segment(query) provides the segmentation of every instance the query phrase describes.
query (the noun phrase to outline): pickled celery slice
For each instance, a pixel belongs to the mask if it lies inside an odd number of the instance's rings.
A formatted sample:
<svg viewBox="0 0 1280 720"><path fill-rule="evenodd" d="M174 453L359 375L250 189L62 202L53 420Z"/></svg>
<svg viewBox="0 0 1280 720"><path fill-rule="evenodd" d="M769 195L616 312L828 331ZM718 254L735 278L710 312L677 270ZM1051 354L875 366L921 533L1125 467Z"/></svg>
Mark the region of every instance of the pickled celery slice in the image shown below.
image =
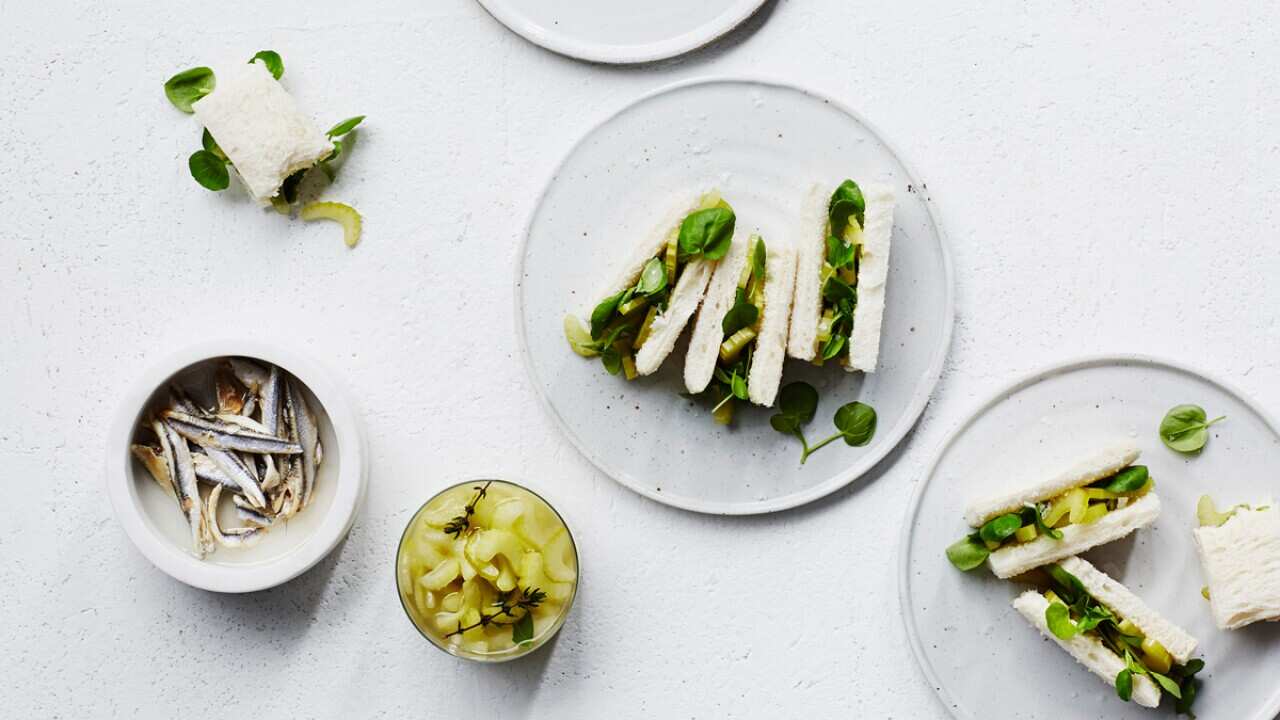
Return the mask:
<svg viewBox="0 0 1280 720"><path fill-rule="evenodd" d="M1033 540L1039 535L1036 527L1033 523L1020 528L1014 533L1014 537L1017 542L1029 542Z"/></svg>
<svg viewBox="0 0 1280 720"><path fill-rule="evenodd" d="M638 372L636 366L633 356L629 353L622 355L621 362L625 380L633 380L638 376Z"/></svg>
<svg viewBox="0 0 1280 720"><path fill-rule="evenodd" d="M576 570L567 564L566 559L571 551L571 542L567 532L562 528L547 545L545 552L543 564L545 573L552 581L568 583L576 580Z"/></svg>
<svg viewBox="0 0 1280 720"><path fill-rule="evenodd" d="M358 244L362 229L362 219L359 213L349 205L335 202L311 202L301 208L298 216L305 221L323 219L335 221L341 224L344 229L344 239L347 246L352 249Z"/></svg>
<svg viewBox="0 0 1280 720"><path fill-rule="evenodd" d="M417 584L428 590L441 590L460 575L460 564L458 560L451 558L446 560L426 574L420 577Z"/></svg>
<svg viewBox="0 0 1280 720"><path fill-rule="evenodd" d="M633 344L633 349L637 350L646 342L650 335L653 323L657 316L658 312L658 307L651 307L641 325Z"/></svg>
<svg viewBox="0 0 1280 720"><path fill-rule="evenodd" d="M563 323L564 334L573 351L583 357L594 357L599 355L589 331L581 319L574 315L570 314L565 316Z"/></svg>
<svg viewBox="0 0 1280 720"><path fill-rule="evenodd" d="M618 306L617 312L623 316L627 316L649 305L649 301L647 297L641 296L637 296Z"/></svg>
<svg viewBox="0 0 1280 720"><path fill-rule="evenodd" d="M739 330L730 337L724 340L720 347L719 354L721 361L727 364L733 362L749 343L755 339L757 334L756 330L750 327L746 327Z"/></svg>
<svg viewBox="0 0 1280 720"><path fill-rule="evenodd" d="M676 274L678 266L678 240L679 230L678 226L669 232L664 253L664 266L666 270L668 287L674 287L676 280Z"/></svg>
<svg viewBox="0 0 1280 720"><path fill-rule="evenodd" d="M1159 642L1149 638L1143 638L1141 648L1146 666L1152 671L1163 674L1169 672L1172 666L1172 659L1169 653Z"/></svg>
<svg viewBox="0 0 1280 720"><path fill-rule="evenodd" d="M1066 499L1068 503L1068 518L1070 523L1074 524L1082 521L1088 509L1088 497L1082 488L1075 488L1067 493Z"/></svg>
<svg viewBox="0 0 1280 720"><path fill-rule="evenodd" d="M1108 513L1109 509L1105 503L1095 503L1089 505L1084 514L1080 522L1082 524L1090 524L1100 519Z"/></svg>

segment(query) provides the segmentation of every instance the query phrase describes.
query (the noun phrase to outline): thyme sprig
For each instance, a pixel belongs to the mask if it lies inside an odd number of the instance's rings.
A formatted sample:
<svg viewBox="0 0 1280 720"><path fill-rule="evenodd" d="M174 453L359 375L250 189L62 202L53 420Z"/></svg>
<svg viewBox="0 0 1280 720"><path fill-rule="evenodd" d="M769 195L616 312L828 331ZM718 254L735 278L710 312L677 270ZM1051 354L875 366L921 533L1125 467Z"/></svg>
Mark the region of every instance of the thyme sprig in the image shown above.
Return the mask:
<svg viewBox="0 0 1280 720"><path fill-rule="evenodd" d="M494 625L513 627L513 640L517 643L532 639L532 610L540 605L547 597L546 593L538 588L526 588L517 595L516 590L501 593L491 606L499 609L491 614L481 612L480 619L476 622L465 626L460 622L456 630L447 634L446 638L462 634L472 629ZM523 614L517 617L515 610L524 610Z"/></svg>
<svg viewBox="0 0 1280 720"><path fill-rule="evenodd" d="M444 532L458 538L470 525L470 517L475 513L477 504L485 497L492 481L488 481L482 486L476 486L474 489L478 492L468 505L465 506L463 514L454 517L443 528Z"/></svg>

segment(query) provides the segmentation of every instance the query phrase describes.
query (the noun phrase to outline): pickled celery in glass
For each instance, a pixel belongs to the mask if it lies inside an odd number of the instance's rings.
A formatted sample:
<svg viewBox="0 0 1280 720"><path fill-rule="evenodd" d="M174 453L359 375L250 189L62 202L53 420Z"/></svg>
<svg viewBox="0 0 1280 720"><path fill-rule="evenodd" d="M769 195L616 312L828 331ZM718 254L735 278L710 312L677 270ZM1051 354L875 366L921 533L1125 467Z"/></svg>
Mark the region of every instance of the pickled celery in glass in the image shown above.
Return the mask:
<svg viewBox="0 0 1280 720"><path fill-rule="evenodd" d="M536 649L558 631L573 600L577 581L577 552L566 523L544 499L517 484L494 480L466 482L446 489L427 502L412 519L404 532L397 556L397 584L402 604L410 619L423 635L450 654L481 661L506 661Z"/></svg>

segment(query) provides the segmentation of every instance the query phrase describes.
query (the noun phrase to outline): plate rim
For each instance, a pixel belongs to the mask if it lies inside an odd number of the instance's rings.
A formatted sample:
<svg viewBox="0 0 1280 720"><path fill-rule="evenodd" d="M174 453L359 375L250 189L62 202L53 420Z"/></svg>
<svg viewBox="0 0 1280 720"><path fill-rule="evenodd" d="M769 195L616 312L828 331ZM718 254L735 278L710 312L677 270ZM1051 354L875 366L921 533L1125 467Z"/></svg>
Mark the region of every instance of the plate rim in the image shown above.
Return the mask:
<svg viewBox="0 0 1280 720"><path fill-rule="evenodd" d="M668 59L696 50L724 36L758 12L770 0L740 0L712 21L672 37L659 41L634 45L582 42L547 32L511 7L505 0L477 0L483 9L495 20L530 43L568 58L599 63L619 65L638 64Z"/></svg>
<svg viewBox="0 0 1280 720"><path fill-rule="evenodd" d="M938 387L942 371L952 345L955 321L955 280L949 240L931 191L921 199L936 232L941 257L945 289L945 304L941 342L937 344L923 380L909 401L902 416L876 450L858 458L847 469L810 488L771 499L737 503L701 501L684 496L665 494L645 487L622 474L616 474L607 464L590 453L556 410L541 386L529 352L524 320L525 316L523 279L529 240L536 219L549 191L569 160L593 135L625 113L659 96L698 86L734 83L762 85L797 92L835 108L863 125L893 156L906 173L905 181L923 187L913 166L876 126L836 97L789 81L765 76L735 75L709 75L667 83L640 95L596 121L566 149L547 176L525 223L514 265L514 316L518 350L539 402L569 442L593 467L624 487L661 504L699 513L722 515L759 515L795 508L825 497L845 487L875 467L899 446L917 423Z"/></svg>
<svg viewBox="0 0 1280 720"><path fill-rule="evenodd" d="M942 458L966 429L1002 401L1033 385L1055 376L1085 369L1110 365L1135 364L1160 367L1195 376L1218 387L1260 417L1274 435L1280 438L1280 429L1271 415L1233 384L1198 366L1147 353L1094 353L1079 356L1038 368L1016 376L1012 381L1001 386L979 403L956 424L936 447L909 500L898 541L898 584L899 606L903 623L916 664L933 690L935 698L951 716L960 720L973 720L973 716L959 706L944 687L926 654L909 602L909 544L924 492L931 483ZM1272 720L1280 710L1280 690L1276 691L1260 713L1254 716L1253 720Z"/></svg>

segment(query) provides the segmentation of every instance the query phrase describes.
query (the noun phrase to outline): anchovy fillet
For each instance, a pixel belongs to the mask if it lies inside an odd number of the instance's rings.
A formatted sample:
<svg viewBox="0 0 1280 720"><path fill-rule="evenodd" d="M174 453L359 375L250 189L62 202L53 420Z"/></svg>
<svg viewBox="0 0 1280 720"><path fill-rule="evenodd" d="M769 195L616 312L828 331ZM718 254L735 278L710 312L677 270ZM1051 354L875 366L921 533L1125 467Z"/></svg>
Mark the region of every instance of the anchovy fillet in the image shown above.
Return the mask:
<svg viewBox="0 0 1280 720"><path fill-rule="evenodd" d="M178 503L189 523L192 535L193 552L199 557L203 557L208 548L206 543L207 527L196 479L192 458L185 441L174 428L166 423L164 427L167 433L175 470L173 483Z"/></svg>
<svg viewBox="0 0 1280 720"><path fill-rule="evenodd" d="M211 485L220 485L234 492L240 492L240 485L225 473L221 469L212 459L202 452L192 453L193 463L197 479Z"/></svg>
<svg viewBox="0 0 1280 720"><path fill-rule="evenodd" d="M316 449L318 442L318 429L314 418L296 382L289 380L287 402L290 407L290 414L294 422L302 457L302 485L299 509L304 508L309 504L314 487L316 472Z"/></svg>
<svg viewBox="0 0 1280 720"><path fill-rule="evenodd" d="M274 436L280 436L280 416L283 385L280 371L278 367L272 366L269 373L267 381L263 386L259 395L261 399L261 412L262 424L267 432Z"/></svg>
<svg viewBox="0 0 1280 720"><path fill-rule="evenodd" d="M256 453L279 454L296 454L304 452L302 446L270 435L253 431L232 423L197 417L181 411L168 410L163 413L169 423L178 433L203 447Z"/></svg>
<svg viewBox="0 0 1280 720"><path fill-rule="evenodd" d="M227 451L216 448L205 448L205 452L208 456L227 477L231 478L248 499L257 507L266 507L266 501L261 489L257 482L249 471L235 455Z"/></svg>
<svg viewBox="0 0 1280 720"><path fill-rule="evenodd" d="M207 523L213 537L222 546L232 548L243 548L252 546L258 542L264 532L262 528L230 528L224 531L219 527L217 519L217 506L222 487L216 485L209 498Z"/></svg>

